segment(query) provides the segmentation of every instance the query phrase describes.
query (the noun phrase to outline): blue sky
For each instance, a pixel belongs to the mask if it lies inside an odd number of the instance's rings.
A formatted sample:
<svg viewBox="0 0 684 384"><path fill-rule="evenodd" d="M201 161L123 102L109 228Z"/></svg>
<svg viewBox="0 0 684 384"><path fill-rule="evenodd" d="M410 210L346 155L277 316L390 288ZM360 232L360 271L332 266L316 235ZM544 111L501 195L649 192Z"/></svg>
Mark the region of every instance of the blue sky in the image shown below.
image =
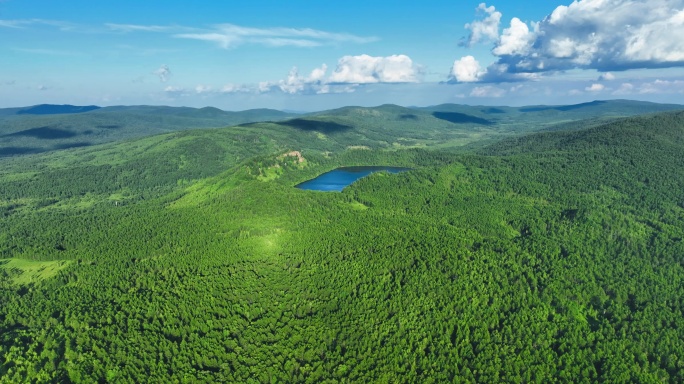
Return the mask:
<svg viewBox="0 0 684 384"><path fill-rule="evenodd" d="M215 106L229 111L263 107L305 111L352 105L372 106L387 103L422 106L444 103L491 105L569 104L599 99L625 98L684 104L684 0L610 0L490 2L469 1L391 2L353 1L338 2L286 1L108 1L0 0L0 108L44 103L114 105L143 104L189 106Z"/></svg>

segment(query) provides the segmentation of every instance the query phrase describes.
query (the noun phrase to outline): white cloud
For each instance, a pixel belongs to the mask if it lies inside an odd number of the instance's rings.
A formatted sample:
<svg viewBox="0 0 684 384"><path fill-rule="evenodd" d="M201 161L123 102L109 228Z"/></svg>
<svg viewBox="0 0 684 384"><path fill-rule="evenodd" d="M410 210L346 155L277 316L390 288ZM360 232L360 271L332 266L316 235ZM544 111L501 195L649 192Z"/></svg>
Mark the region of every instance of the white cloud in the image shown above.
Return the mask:
<svg viewBox="0 0 684 384"><path fill-rule="evenodd" d="M494 41L498 39L499 31L499 26L502 14L496 10L494 6L487 7L486 3L482 3L475 9L480 13L488 15L481 20L474 21L465 25L465 28L471 31L469 36L466 42L461 45L471 46L479 42L486 41Z"/></svg>
<svg viewBox="0 0 684 384"><path fill-rule="evenodd" d="M614 70L684 65L684 22L684 0L652 0L648 1L618 0L578 0L567 6L558 6L552 14L539 23L538 31L534 33L534 48L527 52L513 53L523 57L507 58L512 65L510 69L526 71L530 68L519 65L527 60L538 65L537 70L581 68L593 68L603 70Z"/></svg>
<svg viewBox="0 0 684 384"><path fill-rule="evenodd" d="M408 56L402 55L396 55L385 57L374 57L366 55L358 56L345 56L340 59L335 70L328 77L328 66L324 64L314 69L307 75L300 75L298 68L294 66L285 78L277 81L264 81L257 84L227 84L218 88L207 85L197 85L193 90L198 94L266 93L271 92L280 92L286 94L313 94L346 93L354 92L361 84L390 83L406 83L418 81L419 70ZM178 96L191 94L187 89L169 86L164 90L168 95ZM163 66L154 73L160 76L167 74L168 67Z"/></svg>
<svg viewBox="0 0 684 384"><path fill-rule="evenodd" d="M376 83L396 83L417 82L419 71L408 56L404 55L395 55L384 57L375 57L363 54L358 56L345 56L340 59L335 70L327 81L333 83L365 84Z"/></svg>
<svg viewBox="0 0 684 384"><path fill-rule="evenodd" d="M603 73L598 77L597 81L612 81L616 79L616 76L609 72L605 72L607 73Z"/></svg>
<svg viewBox="0 0 684 384"><path fill-rule="evenodd" d="M662 80L658 79L651 82L647 82L643 83L639 86L638 93L643 94L684 94L684 80Z"/></svg>
<svg viewBox="0 0 684 384"><path fill-rule="evenodd" d="M64 31L73 29L76 27L72 24L67 22L54 20L36 19L17 19L13 20L0 20L0 27L10 28L21 29L28 27L32 25L41 25L54 27Z"/></svg>
<svg viewBox="0 0 684 384"><path fill-rule="evenodd" d="M449 76L451 82L470 82L493 83L510 82L533 81L539 80L542 76L538 73L512 73L508 71L508 65L504 64L494 63L486 68L482 68L477 60L471 56L467 56L456 60Z"/></svg>
<svg viewBox="0 0 684 384"><path fill-rule="evenodd" d="M684 80L677 79L667 80L656 79L650 81L622 83L620 87L611 94L619 96L632 95L653 95L657 94L664 95L679 95L684 94Z"/></svg>
<svg viewBox="0 0 684 384"><path fill-rule="evenodd" d="M161 82L167 82L171 75L171 72L168 66L164 64L165 65L161 65L158 69L153 72L153 74L158 76Z"/></svg>
<svg viewBox="0 0 684 384"><path fill-rule="evenodd" d="M622 84L621 84L620 88L613 92L614 95L628 95L633 93L634 88L635 88L633 84L629 83L624 83Z"/></svg>
<svg viewBox="0 0 684 384"><path fill-rule="evenodd" d="M567 6L559 6L549 15L538 23L527 23L515 17L511 19L510 26L504 30L495 42L492 52L498 60L488 67L485 74L477 77L479 82L498 81L511 81L511 77L517 80L534 79L534 73L542 74L573 69L594 69L605 72L598 81L612 81L615 77L608 72L621 70L675 67L684 67L684 11L684 0L576 0ZM473 27L479 21L467 25L473 39L476 37ZM478 32L481 37L485 32Z"/></svg>
<svg viewBox="0 0 684 384"><path fill-rule="evenodd" d="M124 24L106 23L105 26L114 31L123 32L158 32L171 31L177 27L162 26L154 25L142 25Z"/></svg>
<svg viewBox="0 0 684 384"><path fill-rule="evenodd" d="M506 94L506 90L497 87L491 86L482 86L473 88L470 94L471 97L490 98L498 98L502 97Z"/></svg>
<svg viewBox="0 0 684 384"><path fill-rule="evenodd" d="M172 36L177 38L198 40L217 43L222 48L233 48L245 44L256 44L274 47L292 46L297 47L312 47L345 43L355 43L360 44L378 41L378 37L365 37L344 33L335 33L307 28L300 29L292 28L257 28L245 27L232 24L223 24L215 27L211 30L198 31L191 33L178 33ZM158 26L132 26L142 30L149 27L151 31L157 31Z"/></svg>
<svg viewBox="0 0 684 384"><path fill-rule="evenodd" d="M322 81L324 78L326 74L327 70L327 66L328 65L324 64L319 68L317 68L312 71L309 77L310 81Z"/></svg>
<svg viewBox="0 0 684 384"><path fill-rule="evenodd" d="M325 64L320 68L314 69L309 77L304 77L300 76L296 67L293 67L285 80L280 80L277 85L280 90L285 93L291 94L304 93L304 91L317 93L321 88L321 82L327 70L327 66Z"/></svg>
<svg viewBox="0 0 684 384"><path fill-rule="evenodd" d="M195 86L195 91L197 94L201 94L213 92L213 88L211 86L201 85L202 84Z"/></svg>
<svg viewBox="0 0 684 384"><path fill-rule="evenodd" d="M496 46L492 51L496 56L513 55L525 55L531 50L535 35L535 34L530 31L526 23L517 18L513 18L510 23L510 27L505 29L504 30Z"/></svg>
<svg viewBox="0 0 684 384"><path fill-rule="evenodd" d="M459 82L478 82L485 73L485 72L476 59L472 56L467 56L455 61L452 67L450 77Z"/></svg>
<svg viewBox="0 0 684 384"><path fill-rule="evenodd" d="M261 82L258 84L257 91L259 93L265 93L270 91L272 86L271 85L269 82Z"/></svg>
<svg viewBox="0 0 684 384"><path fill-rule="evenodd" d="M586 91L591 92L599 92L604 90L605 88L605 86L603 84L595 83L590 86L585 88Z"/></svg>
<svg viewBox="0 0 684 384"><path fill-rule="evenodd" d="M31 24L31 22L27 20L0 20L0 27L11 28L21 28L27 25Z"/></svg>
<svg viewBox="0 0 684 384"><path fill-rule="evenodd" d="M185 88L173 86L167 86L164 90L164 91L168 96L175 97L183 96L189 94L188 90L185 89Z"/></svg>
<svg viewBox="0 0 684 384"><path fill-rule="evenodd" d="M225 85L221 88L219 92L222 93L247 93L252 92L252 89L245 85L235 84L230 83Z"/></svg>

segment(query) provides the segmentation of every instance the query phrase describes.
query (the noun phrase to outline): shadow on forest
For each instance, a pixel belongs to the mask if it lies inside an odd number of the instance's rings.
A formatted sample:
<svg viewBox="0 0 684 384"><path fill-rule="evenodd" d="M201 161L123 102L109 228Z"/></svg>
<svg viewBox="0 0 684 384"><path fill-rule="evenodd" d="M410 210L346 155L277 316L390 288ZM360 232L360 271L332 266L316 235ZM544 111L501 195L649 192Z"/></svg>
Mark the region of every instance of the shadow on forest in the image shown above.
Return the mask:
<svg viewBox="0 0 684 384"><path fill-rule="evenodd" d="M491 107L493 108L482 109L481 112L488 114L502 114L507 112L503 110L498 108L495 108Z"/></svg>
<svg viewBox="0 0 684 384"><path fill-rule="evenodd" d="M416 115L412 114L401 114L399 117L400 120L417 120L418 118Z"/></svg>
<svg viewBox="0 0 684 384"><path fill-rule="evenodd" d="M8 157L12 156L30 154L42 152L39 148L23 147L0 147L0 157Z"/></svg>
<svg viewBox="0 0 684 384"><path fill-rule="evenodd" d="M43 139L50 140L72 138L78 134L67 130L57 128L45 127L39 127L37 128L33 128L13 133L5 135L3 136L8 137L13 137L18 136L31 137L39 139Z"/></svg>
<svg viewBox="0 0 684 384"><path fill-rule="evenodd" d="M7 157L35 154L47 152L57 150L62 150L66 149L75 148L85 147L93 145L92 143L88 142L76 142L72 143L67 143L55 145L51 147L42 148L28 147L16 147L12 146L8 147L0 147L0 158Z"/></svg>
<svg viewBox="0 0 684 384"><path fill-rule="evenodd" d="M60 144L55 146L50 150L59 150L64 149L75 148L84 147L92 145L92 143L86 142L73 142L75 143L70 143Z"/></svg>
<svg viewBox="0 0 684 384"><path fill-rule="evenodd" d="M275 123L284 126L288 126L294 128L306 131L317 131L326 134L336 133L352 129L351 126L341 124L333 122L320 121L316 120L298 119L294 119L282 122Z"/></svg>
<svg viewBox="0 0 684 384"><path fill-rule="evenodd" d="M432 115L436 118L447 121L453 123L471 123L483 125L491 125L495 124L492 121L474 116L469 115L455 112L433 112Z"/></svg>

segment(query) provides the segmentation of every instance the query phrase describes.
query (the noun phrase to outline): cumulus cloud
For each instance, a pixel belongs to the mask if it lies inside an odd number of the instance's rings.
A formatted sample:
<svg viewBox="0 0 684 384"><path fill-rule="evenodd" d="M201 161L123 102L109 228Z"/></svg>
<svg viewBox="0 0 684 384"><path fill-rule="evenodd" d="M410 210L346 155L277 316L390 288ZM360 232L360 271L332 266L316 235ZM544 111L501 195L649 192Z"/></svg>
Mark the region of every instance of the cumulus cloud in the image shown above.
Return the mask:
<svg viewBox="0 0 684 384"><path fill-rule="evenodd" d="M486 3L481 3L476 9L479 13L487 15L482 20L474 21L465 25L466 29L470 30L470 34L465 42L460 45L470 46L483 41L497 41L499 34L499 26L502 14L496 10L494 6L487 7Z"/></svg>
<svg viewBox="0 0 684 384"><path fill-rule="evenodd" d="M312 71L309 76L300 76L297 68L293 67L290 71L286 79L279 81L271 87L275 86L283 92L288 94L309 93L329 93L329 88L325 83L324 78L327 71L327 65L323 64L320 68L317 68Z"/></svg>
<svg viewBox="0 0 684 384"><path fill-rule="evenodd" d="M478 76L478 81L511 81L510 74L517 80L534 79L529 74L542 74L573 69L595 69L605 73L599 81L609 81L615 78L607 72L613 71L684 66L684 9L684 0L652 0L648 1L620 0L575 0L569 5L558 6L553 12L538 23L523 21L515 17L496 39L492 52L497 58L496 62L489 66L483 75ZM474 32L473 25L479 26L480 20L466 26L471 32L472 39L488 36L493 28L486 29L488 34ZM481 5L478 10L491 9Z"/></svg>
<svg viewBox="0 0 684 384"><path fill-rule="evenodd" d="M153 72L153 74L158 76L161 82L167 82L171 75L171 71L167 65L161 65L158 69Z"/></svg>
<svg viewBox="0 0 684 384"><path fill-rule="evenodd" d="M628 95L633 93L634 88L635 88L633 84L629 83L624 83L622 84L621 84L620 88L613 92L614 95Z"/></svg>
<svg viewBox="0 0 684 384"><path fill-rule="evenodd" d="M684 0L652 0L648 1L616 0L579 0L567 6L560 6L536 26L536 31L515 39L521 46L526 45L530 49L514 52L502 52L503 36L493 52L510 65L512 71L533 71L562 70L576 68L590 68L602 70L622 70L636 68L648 68L684 65L684 41L679 37L684 35Z"/></svg>
<svg viewBox="0 0 684 384"><path fill-rule="evenodd" d="M307 28L257 28L245 27L232 24L221 24L210 30L198 31L191 33L179 33L172 35L177 38L198 40L216 43L223 48L232 48L244 44L256 44L275 47L291 46L298 47L313 47L343 43L367 43L377 41L377 37L366 37L345 33L335 33ZM148 28L159 27L157 26L149 26ZM143 26L133 26L139 28Z"/></svg>
<svg viewBox="0 0 684 384"><path fill-rule="evenodd" d="M585 88L586 91L591 92L599 92L604 90L605 88L605 86L603 84L595 83L590 86Z"/></svg>
<svg viewBox="0 0 684 384"><path fill-rule="evenodd" d="M334 71L328 76L328 67L325 63L306 74L300 74L298 67L293 67L285 78L277 81L264 81L257 84L230 84L217 88L205 85L198 85L194 89L197 94L215 94L250 93L256 94L272 92L279 92L287 94L313 94L346 93L353 92L360 86L366 84L389 83L402 83L417 82L420 74L419 67L406 55L395 55L384 57L374 57L366 55L358 56L345 56L340 59ZM187 89L168 86L165 90L166 94L178 96L190 94Z"/></svg>
<svg viewBox="0 0 684 384"><path fill-rule="evenodd" d="M334 83L369 84L370 83L397 83L418 82L419 71L409 56L403 55L395 55L384 57L375 57L363 54L358 56L345 56L339 59L336 69L327 82Z"/></svg>
<svg viewBox="0 0 684 384"><path fill-rule="evenodd" d="M612 81L616 79L615 75L609 72L605 72L607 73L603 73L598 77L597 81Z"/></svg>
<svg viewBox="0 0 684 384"><path fill-rule="evenodd" d="M478 61L472 56L467 56L455 61L452 67L450 77L459 82L478 82L485 73L484 69L480 65Z"/></svg>
<svg viewBox="0 0 684 384"><path fill-rule="evenodd" d="M517 18L513 18L510 23L510 27L505 29L500 37L496 46L492 51L495 55L500 56L519 55L523 56L528 54L532 48L534 41L535 33L531 32L527 24Z"/></svg>

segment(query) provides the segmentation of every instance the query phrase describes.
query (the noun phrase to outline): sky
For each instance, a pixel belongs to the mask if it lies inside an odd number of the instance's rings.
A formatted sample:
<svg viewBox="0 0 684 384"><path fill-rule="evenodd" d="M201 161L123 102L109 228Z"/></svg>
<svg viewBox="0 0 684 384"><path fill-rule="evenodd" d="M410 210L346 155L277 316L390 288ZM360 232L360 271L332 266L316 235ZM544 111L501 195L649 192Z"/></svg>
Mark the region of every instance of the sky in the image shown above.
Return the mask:
<svg viewBox="0 0 684 384"><path fill-rule="evenodd" d="M309 0L156 1L102 0L0 0L0 108L41 104L214 106L226 110L269 108L293 111L314 111L350 105L373 106L390 103L408 106L424 106L451 103L475 105L501 105L572 104L595 100L628 99L684 104L684 0L591 0L463 1L369 1L317 2Z"/></svg>

